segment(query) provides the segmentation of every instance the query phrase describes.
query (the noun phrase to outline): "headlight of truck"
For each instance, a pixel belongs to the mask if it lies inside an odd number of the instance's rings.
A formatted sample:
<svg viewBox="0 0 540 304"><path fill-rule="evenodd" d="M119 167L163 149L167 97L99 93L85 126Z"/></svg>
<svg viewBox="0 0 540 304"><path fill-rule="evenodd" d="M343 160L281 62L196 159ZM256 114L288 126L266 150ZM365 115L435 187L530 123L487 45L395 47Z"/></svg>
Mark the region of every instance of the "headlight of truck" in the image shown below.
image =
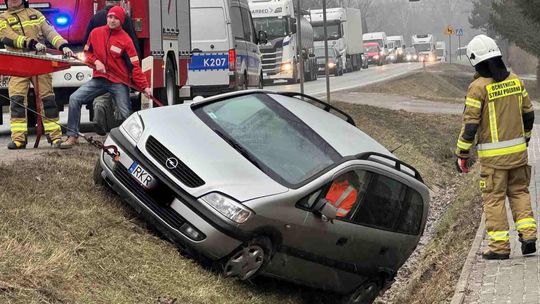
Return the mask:
<svg viewBox="0 0 540 304"><path fill-rule="evenodd" d="M290 63L286 63L282 65L282 70L284 71L288 71L292 70L292 64Z"/></svg>
<svg viewBox="0 0 540 304"><path fill-rule="evenodd" d="M241 204L225 196L218 193L211 193L202 197L200 200L204 202L210 206L218 212L227 218L237 223L241 224L247 221L251 216L254 213Z"/></svg>
<svg viewBox="0 0 540 304"><path fill-rule="evenodd" d="M121 128L124 132L126 134L136 143L137 143L141 136L144 130L144 125L138 113L135 113L128 117L125 122L122 123Z"/></svg>

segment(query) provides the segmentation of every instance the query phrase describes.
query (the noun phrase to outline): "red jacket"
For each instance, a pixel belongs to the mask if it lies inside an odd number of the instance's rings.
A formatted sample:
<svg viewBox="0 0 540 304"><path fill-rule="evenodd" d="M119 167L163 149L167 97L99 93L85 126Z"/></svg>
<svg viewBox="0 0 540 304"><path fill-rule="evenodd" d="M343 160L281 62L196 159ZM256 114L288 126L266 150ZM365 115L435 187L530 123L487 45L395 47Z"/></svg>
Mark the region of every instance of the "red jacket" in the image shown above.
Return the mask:
<svg viewBox="0 0 540 304"><path fill-rule="evenodd" d="M93 77L100 77L105 78L115 83L130 82L130 75L133 80L134 85L142 90L149 87L147 80L140 67L136 50L130 37L121 27L116 29L112 30L106 25L93 29L84 48L84 52L87 63L95 64L96 59L104 63L107 74L101 73L96 70L93 71Z"/></svg>

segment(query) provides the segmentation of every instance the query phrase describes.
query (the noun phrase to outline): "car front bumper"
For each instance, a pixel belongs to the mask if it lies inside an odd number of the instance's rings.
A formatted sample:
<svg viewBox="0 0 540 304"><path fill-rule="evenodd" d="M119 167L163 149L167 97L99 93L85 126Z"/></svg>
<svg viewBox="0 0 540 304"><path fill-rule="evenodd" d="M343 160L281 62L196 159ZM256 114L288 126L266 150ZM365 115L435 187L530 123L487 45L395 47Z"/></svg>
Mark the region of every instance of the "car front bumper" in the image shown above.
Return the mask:
<svg viewBox="0 0 540 304"><path fill-rule="evenodd" d="M117 129L113 129L115 136L109 136L104 145L113 145L117 147L120 153L120 159L115 163L108 154L101 153L100 162L103 170L102 175L108 185L126 201L146 220L152 224L170 240L189 253L196 255L200 253L207 258L215 260L225 257L242 244L241 238L248 237L238 231L235 225L222 222L213 221L201 211L200 207L207 208L194 198L187 197L185 193L178 195L179 189L169 189L175 194L173 199L165 203L154 198L129 174L128 169L135 160L139 164L158 181L163 188L170 187L172 181L165 181L166 177L160 174L158 169L153 166L136 148L120 143L119 137L123 136ZM205 237L201 240L194 240L179 230L186 224L203 233ZM192 208L192 204L198 204L199 210ZM233 236L237 231L237 237Z"/></svg>

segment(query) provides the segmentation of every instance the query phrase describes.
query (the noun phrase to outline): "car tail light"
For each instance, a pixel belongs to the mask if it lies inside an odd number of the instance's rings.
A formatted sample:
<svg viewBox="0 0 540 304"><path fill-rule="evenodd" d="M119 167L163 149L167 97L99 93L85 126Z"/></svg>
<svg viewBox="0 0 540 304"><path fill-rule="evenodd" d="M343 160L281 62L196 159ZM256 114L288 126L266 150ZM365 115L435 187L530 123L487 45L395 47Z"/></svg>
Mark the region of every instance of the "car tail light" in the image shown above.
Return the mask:
<svg viewBox="0 0 540 304"><path fill-rule="evenodd" d="M235 71L236 61L236 53L235 49L230 49L229 52L229 71Z"/></svg>

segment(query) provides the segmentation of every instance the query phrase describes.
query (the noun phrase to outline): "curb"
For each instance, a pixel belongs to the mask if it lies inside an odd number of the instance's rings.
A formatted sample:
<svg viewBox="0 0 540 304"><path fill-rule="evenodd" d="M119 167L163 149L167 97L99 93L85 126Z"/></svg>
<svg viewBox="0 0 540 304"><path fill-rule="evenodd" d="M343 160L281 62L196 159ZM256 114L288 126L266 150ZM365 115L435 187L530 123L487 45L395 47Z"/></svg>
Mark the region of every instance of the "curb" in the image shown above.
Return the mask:
<svg viewBox="0 0 540 304"><path fill-rule="evenodd" d="M456 285L455 291L450 304L463 304L464 302L467 287L470 274L472 270L476 255L480 248L484 237L485 225L485 213L482 214L481 222L478 228L473 242L470 250L468 254L458 281Z"/></svg>

